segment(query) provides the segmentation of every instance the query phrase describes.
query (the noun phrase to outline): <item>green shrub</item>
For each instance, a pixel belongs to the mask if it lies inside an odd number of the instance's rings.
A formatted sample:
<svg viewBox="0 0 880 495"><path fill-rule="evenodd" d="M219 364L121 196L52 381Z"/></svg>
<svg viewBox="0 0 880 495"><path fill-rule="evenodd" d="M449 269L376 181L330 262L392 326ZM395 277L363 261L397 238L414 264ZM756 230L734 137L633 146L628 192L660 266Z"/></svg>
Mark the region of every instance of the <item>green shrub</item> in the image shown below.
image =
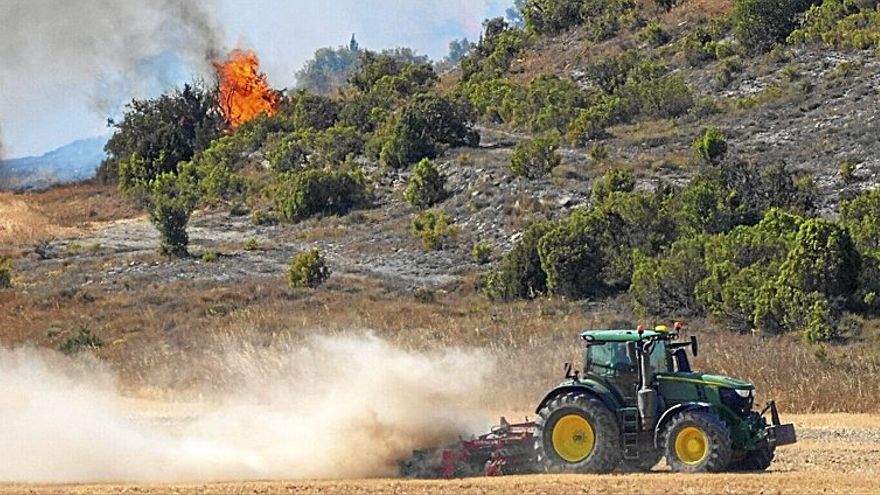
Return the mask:
<svg viewBox="0 0 880 495"><path fill-rule="evenodd" d="M435 291L429 288L425 287L420 287L415 290L413 294L415 299L420 303L425 304L430 304L436 302L436 295Z"/></svg>
<svg viewBox="0 0 880 495"><path fill-rule="evenodd" d="M811 7L806 13L800 27L792 32L788 39L789 43L819 43L839 49L854 49L863 50L880 46L880 13L877 9L877 2L873 0L860 1L842 0L826 0Z"/></svg>
<svg viewBox="0 0 880 495"><path fill-rule="evenodd" d="M414 167L413 174L404 192L404 198L412 205L418 208L429 208L443 199L447 193L445 189L446 179L430 159L424 159Z"/></svg>
<svg viewBox="0 0 880 495"><path fill-rule="evenodd" d="M766 52L772 48L774 44L784 41L795 28L795 4L789 0L736 0L734 5L734 19L736 39L745 50L753 54Z"/></svg>
<svg viewBox="0 0 880 495"><path fill-rule="evenodd" d="M363 138L356 128L344 126L337 124L318 134L314 142L314 147L317 163L326 166L336 166L363 153L365 143Z"/></svg>
<svg viewBox="0 0 880 495"><path fill-rule="evenodd" d="M846 227L856 246L862 258L862 267L858 280L858 287L851 303L856 308L863 312L874 314L880 313L880 300L877 296L880 292L880 189L864 193L852 199L841 203L840 210L841 223Z"/></svg>
<svg viewBox="0 0 880 495"><path fill-rule="evenodd" d="M493 299L507 300L535 298L547 292L546 275L541 266L541 261L538 249L538 243L543 236L555 227L554 223L547 221L542 221L531 225L524 233L512 250L503 257L497 272L490 272L484 279L484 291L487 296Z"/></svg>
<svg viewBox="0 0 880 495"><path fill-rule="evenodd" d="M628 85L628 94L633 104L638 106L639 113L646 116L656 118L676 118L686 113L694 106L694 99L692 91L681 76L676 75L662 77Z"/></svg>
<svg viewBox="0 0 880 495"><path fill-rule="evenodd" d="M292 171L300 170L308 166L310 156L314 150L316 135L314 131L310 130L299 131L285 135L269 146L266 154L271 168L274 173L279 174Z"/></svg>
<svg viewBox="0 0 880 495"><path fill-rule="evenodd" d="M411 230L412 234L420 239L422 246L426 251L439 250L443 249L451 245L460 232L459 226L455 225L453 218L446 212L441 210L427 210L419 213L412 219Z"/></svg>
<svg viewBox="0 0 880 495"><path fill-rule="evenodd" d="M696 296L695 289L698 283L707 276L707 268L700 262L703 258L705 240L703 236L681 238L656 257L640 256L636 259L635 267L629 292L634 302L636 312L643 316L688 317L700 316L706 311Z"/></svg>
<svg viewBox="0 0 880 495"><path fill-rule="evenodd" d="M848 300L856 288L858 276L861 268L861 258L849 234L844 228L829 220L821 219L810 219L803 223L794 241L793 247L780 270L780 279L789 286L798 288L807 293L816 292L832 300Z"/></svg>
<svg viewBox="0 0 880 495"><path fill-rule="evenodd" d="M594 164L600 164L606 161L609 157L609 150L607 146L603 144L599 143L593 143L588 149L588 156Z"/></svg>
<svg viewBox="0 0 880 495"><path fill-rule="evenodd" d="M470 82L500 78L507 72L516 55L525 47L527 40L526 34L523 30L514 28L501 17L484 21L484 33L479 44L466 56L460 61L463 81Z"/></svg>
<svg viewBox="0 0 880 495"><path fill-rule="evenodd" d="M791 249L803 218L772 208L761 222L754 226L739 226L728 233L707 238L703 259L709 274L696 288L697 299L710 311L715 320L734 330L747 331L756 328L757 300L767 284L775 281L778 277L780 267Z"/></svg>
<svg viewBox="0 0 880 495"><path fill-rule="evenodd" d="M285 221L299 221L318 214L345 214L353 208L363 205L369 200L369 194L367 180L360 168L349 170L310 169L299 172L288 172L278 175L270 191L278 215Z"/></svg>
<svg viewBox="0 0 880 495"><path fill-rule="evenodd" d="M561 163L561 157L558 152L559 142L559 133L549 133L518 143L511 156L509 167L511 172L515 176L521 176L531 179L537 179L543 177Z"/></svg>
<svg viewBox="0 0 880 495"><path fill-rule="evenodd" d="M86 326L82 326L76 335L67 338L59 347L59 351L66 355L74 355L87 350L95 350L101 348L104 344L97 336L92 333L90 328Z"/></svg>
<svg viewBox="0 0 880 495"><path fill-rule="evenodd" d="M631 192L635 189L636 181L634 173L630 170L616 169L611 169L601 179L595 182L592 188L591 200L593 204L598 204L604 201L614 192Z"/></svg>
<svg viewBox="0 0 880 495"><path fill-rule="evenodd" d="M727 39L733 26L731 16L721 16L713 18L710 22L695 26L689 30L682 43L682 48L685 58L689 65L697 68L705 63L716 59L720 60L734 53L731 43Z"/></svg>
<svg viewBox="0 0 880 495"><path fill-rule="evenodd" d="M541 132L555 130L565 132L571 121L577 117L580 109L585 106L585 96L573 79L561 78L552 74L542 74L533 79L522 95L516 91L509 92L504 101L504 112L507 116L507 120L519 125L525 125L533 132Z"/></svg>
<svg viewBox="0 0 880 495"><path fill-rule="evenodd" d="M219 257L219 254L215 251L207 251L203 253L200 260L206 263L213 263L217 261Z"/></svg>
<svg viewBox="0 0 880 495"><path fill-rule="evenodd" d="M12 270L13 264L12 258L2 258L0 261L0 289L5 289L11 287L12 274Z"/></svg>
<svg viewBox="0 0 880 495"><path fill-rule="evenodd" d="M397 119L389 123L381 149L380 157L383 164L393 168L405 168L425 158L435 159L443 146L478 146L480 138L479 133L473 129L473 121L469 107L447 97L428 94L415 96L401 111Z"/></svg>
<svg viewBox="0 0 880 495"><path fill-rule="evenodd" d="M320 253L318 249L313 249L299 254L293 258L287 273L288 278L288 282L291 288L306 288L315 289L324 283L331 276L331 271L327 265L324 258Z"/></svg>
<svg viewBox="0 0 880 495"><path fill-rule="evenodd" d="M337 122L340 110L340 106L338 102L330 98L303 91L299 91L291 97L292 108L283 108L281 119L287 114L294 128L300 130L312 129L318 131L330 128Z"/></svg>
<svg viewBox="0 0 880 495"><path fill-rule="evenodd" d="M847 158L842 161L838 169L840 177L846 182L850 182L853 180L856 167L856 161L850 158Z"/></svg>
<svg viewBox="0 0 880 495"><path fill-rule="evenodd" d="M165 173L158 175L150 184L151 193L149 215L151 221L160 232L160 253L164 255L182 257L188 254L187 248L189 240L186 228L190 218L198 202L198 193L190 175L183 170L180 175Z"/></svg>
<svg viewBox="0 0 880 495"><path fill-rule="evenodd" d="M486 241L482 241L475 244L472 249L472 257L474 261L479 264L487 264L491 260L494 249L493 243Z"/></svg>
<svg viewBox="0 0 880 495"><path fill-rule="evenodd" d="M260 248L259 243L257 239L253 237L251 237L244 243L243 248L246 251L256 251Z"/></svg>
<svg viewBox="0 0 880 495"><path fill-rule="evenodd" d="M598 294L605 288L602 276L605 268L605 260L602 255L602 235L604 228L599 217L586 210L578 210L567 219L545 234L538 242L538 249L542 269L546 275L548 291L553 294L576 298L580 298Z"/></svg>
<svg viewBox="0 0 880 495"><path fill-rule="evenodd" d="M264 210L256 210L251 213L250 219L253 224L259 226L274 225L278 223L278 219L276 213L272 211Z"/></svg>
<svg viewBox="0 0 880 495"><path fill-rule="evenodd" d="M694 140L693 147L699 157L708 163L715 163L721 160L726 153L728 148L726 137L714 126L705 129L702 134Z"/></svg>
<svg viewBox="0 0 880 495"><path fill-rule="evenodd" d="M539 34L556 34L577 26L584 26L591 40L600 41L614 37L622 27L634 28L643 22L637 15L637 3L632 0L528 0L521 10L528 31Z"/></svg>
<svg viewBox="0 0 880 495"><path fill-rule="evenodd" d="M640 36L645 42L654 47L658 47L664 45L670 41L670 37L661 26L652 21L647 24Z"/></svg>

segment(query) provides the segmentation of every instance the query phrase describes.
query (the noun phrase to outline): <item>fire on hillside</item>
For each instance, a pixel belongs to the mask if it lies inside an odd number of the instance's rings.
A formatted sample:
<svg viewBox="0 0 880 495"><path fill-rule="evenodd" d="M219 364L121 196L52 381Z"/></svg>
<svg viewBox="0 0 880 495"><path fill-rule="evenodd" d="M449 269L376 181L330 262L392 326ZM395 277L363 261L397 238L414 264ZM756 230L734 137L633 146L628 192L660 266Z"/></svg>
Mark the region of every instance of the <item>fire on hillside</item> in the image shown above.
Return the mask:
<svg viewBox="0 0 880 495"><path fill-rule="evenodd" d="M269 86L265 74L261 73L259 69L260 64L258 56L252 51L235 49L231 52L225 61L213 63L218 74L219 86L219 102L220 110L229 126L234 129L252 120L262 114L270 116L277 114L280 100L279 94Z"/></svg>

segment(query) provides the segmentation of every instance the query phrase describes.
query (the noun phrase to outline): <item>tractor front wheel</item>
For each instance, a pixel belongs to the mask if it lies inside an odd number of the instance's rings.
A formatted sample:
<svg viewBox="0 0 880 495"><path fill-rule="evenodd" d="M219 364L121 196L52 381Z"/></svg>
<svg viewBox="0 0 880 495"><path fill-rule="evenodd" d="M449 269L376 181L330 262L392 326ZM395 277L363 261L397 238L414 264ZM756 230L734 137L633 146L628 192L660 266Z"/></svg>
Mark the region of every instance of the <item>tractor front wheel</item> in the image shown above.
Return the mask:
<svg viewBox="0 0 880 495"><path fill-rule="evenodd" d="M615 469L621 461L623 452L621 447L619 427L613 412L600 401L584 393L573 392L559 395L539 411L535 446L537 459L548 472L608 473Z"/></svg>
<svg viewBox="0 0 880 495"><path fill-rule="evenodd" d="M665 452L667 461L672 470L678 472L717 472L724 471L730 463L732 455L732 443L729 428L718 416L709 410L700 409L681 413L672 418L665 431L664 440Z"/></svg>

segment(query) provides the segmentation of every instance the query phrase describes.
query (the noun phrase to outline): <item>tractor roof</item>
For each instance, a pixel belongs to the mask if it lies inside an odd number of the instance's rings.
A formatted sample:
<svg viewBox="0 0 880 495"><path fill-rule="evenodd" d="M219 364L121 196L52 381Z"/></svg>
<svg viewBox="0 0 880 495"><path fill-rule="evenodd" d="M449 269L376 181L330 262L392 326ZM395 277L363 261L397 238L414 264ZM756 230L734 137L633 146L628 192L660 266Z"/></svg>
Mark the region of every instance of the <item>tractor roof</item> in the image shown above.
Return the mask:
<svg viewBox="0 0 880 495"><path fill-rule="evenodd" d="M581 337L585 340L593 342L636 342L642 340L663 336L669 332L665 330L661 330L646 330L640 335L638 330L589 330L581 333Z"/></svg>

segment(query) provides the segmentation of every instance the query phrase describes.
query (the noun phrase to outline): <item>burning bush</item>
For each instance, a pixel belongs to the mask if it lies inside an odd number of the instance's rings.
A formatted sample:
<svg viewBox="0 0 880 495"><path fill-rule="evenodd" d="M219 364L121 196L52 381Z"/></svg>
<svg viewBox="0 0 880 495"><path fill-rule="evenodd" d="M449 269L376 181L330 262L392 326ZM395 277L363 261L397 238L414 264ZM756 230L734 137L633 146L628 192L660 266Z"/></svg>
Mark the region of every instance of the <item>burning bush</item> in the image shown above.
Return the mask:
<svg viewBox="0 0 880 495"><path fill-rule="evenodd" d="M265 75L259 71L259 59L253 51L234 50L229 55L226 61L214 63L219 79L219 106L221 113L230 127L234 129L250 121L263 114L270 116L277 114L280 100L278 93L270 88Z"/></svg>

